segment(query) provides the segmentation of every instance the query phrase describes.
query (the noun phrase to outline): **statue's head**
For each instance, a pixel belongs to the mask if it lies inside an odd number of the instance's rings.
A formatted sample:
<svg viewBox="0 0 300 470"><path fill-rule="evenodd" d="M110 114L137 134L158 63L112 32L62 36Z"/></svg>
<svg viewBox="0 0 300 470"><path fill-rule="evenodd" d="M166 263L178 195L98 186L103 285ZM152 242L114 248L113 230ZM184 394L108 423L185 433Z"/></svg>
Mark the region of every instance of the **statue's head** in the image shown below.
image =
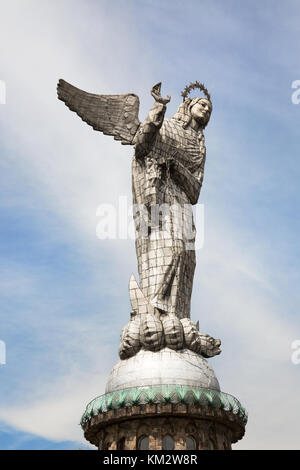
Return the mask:
<svg viewBox="0 0 300 470"><path fill-rule="evenodd" d="M208 123L211 115L212 109L212 104L210 100L206 98L188 98L180 105L175 115L174 114L174 119L178 120L183 121L183 127L187 128L190 123L193 119L198 123L201 129L204 129Z"/></svg>
<svg viewBox="0 0 300 470"><path fill-rule="evenodd" d="M191 122L193 128L196 129L202 130L205 128L209 121L212 110L212 106L211 97L207 89L204 84L196 81L186 86L181 94L183 98L183 102L178 109L176 113L173 118L183 122L183 128L186 129ZM188 96L193 89L199 89L204 93L205 97L193 98L188 98Z"/></svg>
<svg viewBox="0 0 300 470"><path fill-rule="evenodd" d="M208 99L204 98L197 98L196 100L192 100L192 104L190 108L190 112L193 119L194 118L200 125L203 129L208 123L211 115L212 109L212 105L210 101Z"/></svg>

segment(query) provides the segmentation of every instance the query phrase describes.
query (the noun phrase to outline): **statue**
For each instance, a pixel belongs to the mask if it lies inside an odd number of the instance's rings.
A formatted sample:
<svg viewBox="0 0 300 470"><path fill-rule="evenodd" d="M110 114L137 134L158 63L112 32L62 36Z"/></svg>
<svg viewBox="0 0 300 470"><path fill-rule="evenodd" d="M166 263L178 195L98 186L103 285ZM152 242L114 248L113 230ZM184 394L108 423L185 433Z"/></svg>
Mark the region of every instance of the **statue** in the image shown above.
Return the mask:
<svg viewBox="0 0 300 470"><path fill-rule="evenodd" d="M156 84L150 91L155 101L144 123L138 120L139 98L135 94L107 95L90 94L79 89L60 79L58 85L58 98L96 130L112 136L124 145L133 145L135 149L132 165L132 183L134 218L136 233L136 250L140 285L132 274L129 285L130 298L132 307L131 319L122 331L119 353L121 359L132 357L142 348L154 351L167 347L176 350L187 348L205 357L211 357L220 353L220 341L199 332L199 325L195 325L190 318L190 304L195 266L195 230L191 206L197 203L203 180L206 151L203 130L209 121L212 110L210 95L204 85L197 82L186 87L182 94L183 100L176 113L171 119L164 119L167 104L171 98L161 96L161 83ZM186 98L193 87L204 91L205 97L195 98Z"/></svg>

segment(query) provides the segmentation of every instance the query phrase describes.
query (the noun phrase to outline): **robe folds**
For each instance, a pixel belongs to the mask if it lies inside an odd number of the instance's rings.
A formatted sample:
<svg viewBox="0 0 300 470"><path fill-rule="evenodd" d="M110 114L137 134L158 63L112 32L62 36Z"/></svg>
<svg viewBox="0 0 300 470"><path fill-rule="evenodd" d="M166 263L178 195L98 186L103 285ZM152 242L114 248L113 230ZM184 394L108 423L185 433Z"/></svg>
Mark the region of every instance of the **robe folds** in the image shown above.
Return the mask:
<svg viewBox="0 0 300 470"><path fill-rule="evenodd" d="M145 122L140 127L135 139L135 153L132 164L132 181L134 216L136 232L136 248L141 289L151 305L165 313L174 314L179 318L190 317L190 304L195 266L196 262L194 245L195 237L195 229L192 210L192 205L197 203L203 179L205 152L200 150L201 139L203 140L203 134L192 129L183 129L183 121L173 118L164 120L166 106L156 102L150 112Z"/></svg>

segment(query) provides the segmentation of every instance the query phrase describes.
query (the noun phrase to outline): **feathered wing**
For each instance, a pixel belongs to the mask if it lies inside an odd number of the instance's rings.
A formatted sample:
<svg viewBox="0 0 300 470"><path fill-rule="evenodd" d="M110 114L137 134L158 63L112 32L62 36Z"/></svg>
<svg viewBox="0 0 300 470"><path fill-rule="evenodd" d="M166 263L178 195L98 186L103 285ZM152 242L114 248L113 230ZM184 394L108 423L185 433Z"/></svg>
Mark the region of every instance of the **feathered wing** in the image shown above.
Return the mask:
<svg viewBox="0 0 300 470"><path fill-rule="evenodd" d="M73 86L60 78L57 88L58 98L64 102L68 106L70 110L75 111L79 117L93 127L94 130L100 131L107 135L113 135L115 140L119 140L122 144L127 145L133 144L133 139L140 125L138 117L139 107L139 99L137 95L133 94L109 95L100 95L88 93Z"/></svg>

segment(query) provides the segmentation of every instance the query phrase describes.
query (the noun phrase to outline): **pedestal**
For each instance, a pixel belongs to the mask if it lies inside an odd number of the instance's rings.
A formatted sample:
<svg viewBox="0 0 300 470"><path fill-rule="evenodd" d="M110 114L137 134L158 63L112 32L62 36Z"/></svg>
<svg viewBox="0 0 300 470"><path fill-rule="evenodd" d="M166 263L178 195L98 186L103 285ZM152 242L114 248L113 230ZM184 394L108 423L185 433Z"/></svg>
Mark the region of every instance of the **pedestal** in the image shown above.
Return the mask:
<svg viewBox="0 0 300 470"><path fill-rule="evenodd" d="M247 413L237 399L227 393L221 392L218 381L213 370L205 359L189 350L176 351L166 348L158 352L141 350L135 357L118 362L114 367L108 379L105 394L93 400L87 407L81 421L86 439L101 450L133 450L137 449L162 450L228 450L236 442L243 437L247 420Z"/></svg>

